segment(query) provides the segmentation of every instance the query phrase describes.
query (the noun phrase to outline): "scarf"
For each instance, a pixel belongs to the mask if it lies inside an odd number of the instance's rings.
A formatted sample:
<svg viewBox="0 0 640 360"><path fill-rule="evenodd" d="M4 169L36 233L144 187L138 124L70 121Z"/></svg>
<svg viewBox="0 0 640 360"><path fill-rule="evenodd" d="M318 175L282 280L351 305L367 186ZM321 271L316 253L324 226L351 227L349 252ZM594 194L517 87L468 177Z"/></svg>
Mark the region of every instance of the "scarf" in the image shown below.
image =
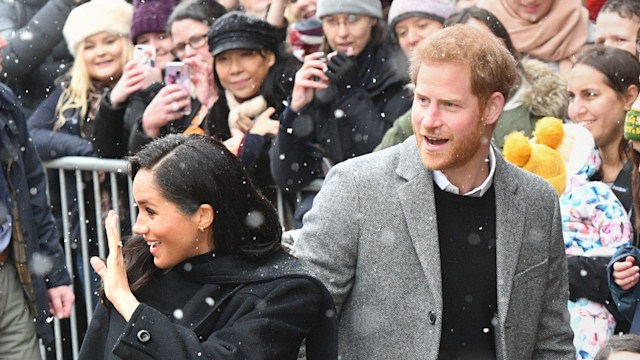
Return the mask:
<svg viewBox="0 0 640 360"><path fill-rule="evenodd" d="M579 0L554 0L550 11L536 23L532 23L519 17L503 0L479 0L478 6L491 12L499 19L507 30L516 49L522 52L544 61L559 61L568 58L576 53L587 41L588 23L588 11L584 8Z"/></svg>
<svg viewBox="0 0 640 360"><path fill-rule="evenodd" d="M237 101L233 94L229 91L225 91L225 95L229 109L228 121L229 127L233 133L239 130L237 123L242 115L252 119L259 115L267 109L268 105L265 98L261 95L259 95L251 99L245 101L241 103Z"/></svg>

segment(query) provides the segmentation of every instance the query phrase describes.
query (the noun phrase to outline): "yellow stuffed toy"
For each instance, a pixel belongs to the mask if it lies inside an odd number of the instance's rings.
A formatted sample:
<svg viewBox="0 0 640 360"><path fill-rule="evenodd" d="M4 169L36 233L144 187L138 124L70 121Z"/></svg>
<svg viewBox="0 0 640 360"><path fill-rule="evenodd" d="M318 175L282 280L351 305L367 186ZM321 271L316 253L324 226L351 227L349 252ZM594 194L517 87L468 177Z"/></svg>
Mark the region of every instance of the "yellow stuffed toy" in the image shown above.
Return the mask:
<svg viewBox="0 0 640 360"><path fill-rule="evenodd" d="M560 153L557 149L561 145L564 138L564 133L562 120L552 117L544 117L537 121L533 134L534 138L530 139L520 132L513 132L506 137L503 149L503 154L508 161L521 168L537 175L545 179L555 188L558 195L563 194L566 184L566 168L562 157Z"/></svg>

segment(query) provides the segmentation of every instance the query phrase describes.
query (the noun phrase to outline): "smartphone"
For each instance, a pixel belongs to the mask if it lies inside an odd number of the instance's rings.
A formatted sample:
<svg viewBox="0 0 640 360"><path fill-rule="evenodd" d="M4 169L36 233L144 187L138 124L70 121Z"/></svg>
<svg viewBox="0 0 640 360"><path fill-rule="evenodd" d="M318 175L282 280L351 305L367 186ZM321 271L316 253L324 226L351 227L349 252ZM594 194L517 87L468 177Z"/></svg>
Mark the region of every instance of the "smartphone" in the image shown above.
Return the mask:
<svg viewBox="0 0 640 360"><path fill-rule="evenodd" d="M182 62L170 62L165 65L165 70L164 81L166 85L177 84L181 85L189 95L191 93L190 70L188 66ZM187 108L183 109L186 116L191 113L191 108L189 105Z"/></svg>
<svg viewBox="0 0 640 360"><path fill-rule="evenodd" d="M139 44L134 46L134 60L140 64L151 67L155 67L156 54L156 50L154 46L146 44Z"/></svg>

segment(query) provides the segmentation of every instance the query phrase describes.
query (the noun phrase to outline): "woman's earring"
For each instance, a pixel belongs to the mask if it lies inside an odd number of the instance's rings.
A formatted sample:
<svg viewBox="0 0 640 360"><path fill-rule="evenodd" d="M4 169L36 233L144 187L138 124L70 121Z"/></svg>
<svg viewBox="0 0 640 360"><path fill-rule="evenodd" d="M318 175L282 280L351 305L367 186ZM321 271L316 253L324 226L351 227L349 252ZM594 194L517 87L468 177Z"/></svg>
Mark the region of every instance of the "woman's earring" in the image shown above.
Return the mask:
<svg viewBox="0 0 640 360"><path fill-rule="evenodd" d="M202 233L204 232L204 228L205 227L201 226L197 229Z"/></svg>

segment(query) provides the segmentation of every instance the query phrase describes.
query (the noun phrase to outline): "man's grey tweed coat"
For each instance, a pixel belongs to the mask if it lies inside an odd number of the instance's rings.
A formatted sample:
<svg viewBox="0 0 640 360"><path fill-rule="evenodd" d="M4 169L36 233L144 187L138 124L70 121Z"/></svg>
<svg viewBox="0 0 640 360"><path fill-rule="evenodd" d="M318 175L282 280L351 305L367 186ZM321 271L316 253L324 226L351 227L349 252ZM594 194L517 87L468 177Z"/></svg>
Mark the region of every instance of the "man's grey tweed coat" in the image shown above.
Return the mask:
<svg viewBox="0 0 640 360"><path fill-rule="evenodd" d="M304 226L293 251L324 283L332 294L340 315L339 339L341 359L437 359L440 339L442 306L440 260L432 172L423 167L414 136L398 146L343 162L331 170L311 210L304 219ZM551 186L540 178L510 165L496 152L496 168L494 180L496 202L498 323L495 331L498 359L575 359L567 308L568 290L567 272L557 195ZM465 213L446 215L457 216L460 222L465 222Z"/></svg>

